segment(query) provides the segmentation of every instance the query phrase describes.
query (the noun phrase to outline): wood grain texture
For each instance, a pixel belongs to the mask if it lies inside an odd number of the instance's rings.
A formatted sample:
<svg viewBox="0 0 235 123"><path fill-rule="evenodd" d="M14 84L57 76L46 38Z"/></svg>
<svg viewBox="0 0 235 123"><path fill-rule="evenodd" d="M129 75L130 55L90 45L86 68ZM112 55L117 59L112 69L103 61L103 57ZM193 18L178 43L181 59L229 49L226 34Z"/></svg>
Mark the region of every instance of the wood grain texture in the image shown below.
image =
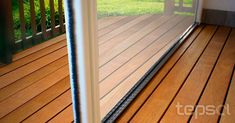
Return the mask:
<svg viewBox="0 0 235 123"><path fill-rule="evenodd" d="M129 16L131 17L126 17L117 22L112 24L109 26L102 29L98 31L98 37L105 35L105 34L114 30L117 28L123 27L121 26L137 18L137 16Z"/></svg>
<svg viewBox="0 0 235 123"><path fill-rule="evenodd" d="M107 63L99 68L99 77L100 81L102 80L113 73L116 70L129 61L144 50L149 46L153 44L156 40L162 36L170 29L174 26L178 24L183 18L179 18L175 17L177 18L171 18L171 20L167 21L164 23L158 28L151 32L146 36L142 38L123 52L118 55L112 59Z"/></svg>
<svg viewBox="0 0 235 123"><path fill-rule="evenodd" d="M106 17L98 20L98 30L99 30L108 26L114 23L119 21L124 18L126 17L124 16L118 16L116 17Z"/></svg>
<svg viewBox="0 0 235 123"><path fill-rule="evenodd" d="M41 109L41 108L45 106L49 103L54 100L67 90L70 88L69 79L68 75L67 77L63 79L54 85L44 91L35 97L25 103L19 107L18 106L17 110L14 110L2 118L1 117L0 122L20 122L22 121L33 114L34 113Z"/></svg>
<svg viewBox="0 0 235 123"><path fill-rule="evenodd" d="M100 94L101 100L100 104L102 109L101 116L104 116L105 113L109 111L111 107L115 106L118 101L129 91L131 87L133 87L136 82L142 77L137 75L144 75L152 66L155 62L159 60L159 59L166 51L168 49L175 43L175 39L181 32L186 27L185 23L187 23L191 20L189 18L185 20L180 24L172 29L153 44L148 48L139 54L126 64L116 71L114 72L119 72L118 76L113 76L116 74L114 73L111 75L113 78L110 77L101 82L100 87ZM110 81L114 82L112 84L108 83ZM122 86L118 88L119 85ZM126 73L130 73L131 74L126 74Z"/></svg>
<svg viewBox="0 0 235 123"><path fill-rule="evenodd" d="M49 55L45 56L44 57L33 62L31 62L31 63L19 68L20 69L16 69L16 70L4 75L0 77L0 88L2 88L10 84L23 77L28 75L33 72L47 65L55 60L56 60L66 55L67 53L67 49L65 46L64 48L60 48L62 49L56 51Z"/></svg>
<svg viewBox="0 0 235 123"><path fill-rule="evenodd" d="M66 123L73 122L74 118L73 117L72 109L72 105L71 105L65 109L60 113L54 117L54 118L49 121L49 123Z"/></svg>
<svg viewBox="0 0 235 123"><path fill-rule="evenodd" d="M230 106L228 107L223 108L223 110L222 114L223 114L221 117L220 123L230 123L234 122L235 114L235 95L234 97L235 93L235 70L233 71L233 75L231 79L231 84L229 88L228 94L226 99L225 106Z"/></svg>
<svg viewBox="0 0 235 123"><path fill-rule="evenodd" d="M46 56L51 54L57 50L62 49L60 48L66 47L66 42L64 41L57 43L53 45L49 46L46 48L32 54L28 55L25 57L12 63L12 64L7 65L1 68L0 69L0 77L17 69L17 68L21 68L21 67L33 62Z"/></svg>
<svg viewBox="0 0 235 123"><path fill-rule="evenodd" d="M184 43L180 48L180 49L176 51L173 56L169 59L162 69L160 69L160 70L152 80L146 87L143 91L140 92L140 93L132 103L127 108L117 120L116 122L122 123L124 122L128 122L132 117L138 110L142 105L148 98L148 97L154 90L160 82L174 66L176 62L180 59L185 52L191 45L195 39L199 34L203 28L203 26L201 26L197 28L193 33Z"/></svg>
<svg viewBox="0 0 235 123"><path fill-rule="evenodd" d="M188 77L185 81L180 90L174 99L174 100L170 105L169 103L170 107L167 110L167 111L161 120L162 123L166 123L174 120L176 122L187 122L190 116L191 115L181 115L177 114L177 107L176 109L177 104L180 104L184 106L187 105L192 105L194 106L199 98L201 93L209 78L211 73L212 73L214 67L219 56L221 51L222 51L223 47L226 42L227 36L229 35L230 29L221 27L218 30L215 34L211 41L211 42L206 49ZM189 111L188 111L188 113L193 113Z"/></svg>
<svg viewBox="0 0 235 123"><path fill-rule="evenodd" d="M146 87L117 120L116 122L160 122L164 123L175 122L183 123L190 122L201 123L207 122L212 123L217 122L232 123L234 120L234 88L234 75L235 53L234 47L235 43L234 41L235 33L234 29L227 27L219 27L215 33L216 26L207 25L191 43L188 44L188 48L184 48L185 44L183 44L180 48L169 60ZM203 105L204 106L212 105L217 107L220 106L217 110L221 113L227 113L229 110L232 115L218 115L220 114L209 115L203 114L197 115L203 111L196 109L188 110L187 114L179 115L177 112L176 106L178 103L184 106L188 105L196 107ZM226 107L227 103L231 105L230 107ZM225 104L224 108L220 107ZM181 50L182 54L178 54Z"/></svg>
<svg viewBox="0 0 235 123"><path fill-rule="evenodd" d="M156 122L161 116L167 107L176 92L182 83L186 78L196 62L196 61L200 56L203 52L209 42L211 37L214 33L216 29L216 27L212 26L207 26L204 31L200 34L193 45L186 52L174 67L168 74L167 76L149 98L142 107L137 113L131 121L132 122Z"/></svg>
<svg viewBox="0 0 235 123"><path fill-rule="evenodd" d="M131 35L127 35L129 37L125 39L121 39L118 37L123 37L122 35L118 36L117 39L112 40L111 43L107 43L99 47L100 51L99 52L99 66L101 66L108 62L111 59L115 57L124 51L137 42L142 38L146 36L155 29L165 22L170 18L166 16L165 18L165 16L158 19L154 18L157 20L155 21L149 21L147 22L151 24L147 24L145 23L139 24L138 24L136 29L134 30L140 30ZM125 33L123 34L126 35ZM141 27L141 31L140 29ZM128 32L130 32L129 30Z"/></svg>
<svg viewBox="0 0 235 123"><path fill-rule="evenodd" d="M130 17L124 16L108 18L104 18L98 21L98 30L99 36L100 60L103 62L100 64L101 86L103 90L101 101L101 105L102 119L128 91L168 49L175 43L177 37L190 25L194 18L176 15L174 16L152 15L145 15L143 16L132 16ZM47 121L54 122L58 122L61 120L70 122L73 118L72 113L72 103L70 93L68 64L68 60L65 35L54 38L47 42L38 45L19 53L14 56L14 61L12 64L1 67L0 72L0 122L33 122L37 121L43 122ZM113 84L109 82L113 80ZM60 4L63 3L59 0Z"/></svg>
<svg viewBox="0 0 235 123"><path fill-rule="evenodd" d="M25 57L29 55L37 52L52 45L62 41L63 39L65 42L66 38L66 35L64 34L62 35L61 35L49 40L44 43L39 44L31 48L25 50L18 53L13 56L13 61L15 61Z"/></svg>
<svg viewBox="0 0 235 123"><path fill-rule="evenodd" d="M137 23L143 22L141 21L145 22L144 20L149 18L150 17L152 16L150 15L146 15L138 17L137 18L121 26L116 29L111 31L112 32L109 32L104 35L98 37L99 45L103 44L108 41L115 36L119 34L124 32L130 28L136 25L140 25ZM151 18L150 19L151 21Z"/></svg>
<svg viewBox="0 0 235 123"><path fill-rule="evenodd" d="M29 100L33 98L47 89L55 84L59 81L63 79L67 76L69 75L68 66L67 64L66 66L65 66L58 70L46 77L36 82L30 86L29 86L23 90L22 90L6 99L5 100L0 102L0 110L1 110L0 114L0 118L1 118L9 113L15 109L19 107L25 103Z"/></svg>
<svg viewBox="0 0 235 123"><path fill-rule="evenodd" d="M212 105L217 107L221 105L222 105L229 85L231 76L232 76L234 64L235 64L235 48L234 50L235 44L235 30L233 29L228 40L226 45L224 49L212 74L207 86L204 91L202 97L201 97L199 102L198 105L205 105L203 106ZM197 111L199 112L194 113L192 119L189 121L193 123L200 122L209 122L207 123L217 122L219 117L219 114L211 115L200 115L196 117L196 113L200 112L200 110Z"/></svg>
<svg viewBox="0 0 235 123"><path fill-rule="evenodd" d="M54 72L67 64L68 57L66 56L63 57L46 66L41 68L35 72L34 72L29 75L24 77L17 81L12 84L11 84L0 90L0 101L1 101L14 94L23 89L40 80L53 73Z"/></svg>
<svg viewBox="0 0 235 123"><path fill-rule="evenodd" d="M32 115L28 118L23 121L25 123L31 123L36 121L39 122L47 122L51 117L56 115L58 113L65 108L67 108L63 106L65 105L69 105L70 104L72 99L71 98L71 92L72 91L68 90L59 97L51 102L41 109Z"/></svg>

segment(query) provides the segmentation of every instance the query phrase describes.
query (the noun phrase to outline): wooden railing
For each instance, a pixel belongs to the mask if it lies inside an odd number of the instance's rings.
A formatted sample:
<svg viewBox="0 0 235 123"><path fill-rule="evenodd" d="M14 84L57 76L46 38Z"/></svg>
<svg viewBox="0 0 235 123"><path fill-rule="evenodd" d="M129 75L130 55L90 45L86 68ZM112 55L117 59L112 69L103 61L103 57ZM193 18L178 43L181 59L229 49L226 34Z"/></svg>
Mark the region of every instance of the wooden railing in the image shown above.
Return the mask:
<svg viewBox="0 0 235 123"><path fill-rule="evenodd" d="M0 54L1 58L0 60L6 63L7 63L11 62L12 56L12 54L31 47L61 34L65 33L64 15L63 10L63 0L15 0L17 1L18 13L19 17L18 22L19 20L18 34L20 31L20 36L19 33L16 37L16 28L13 27L14 23L15 23L13 18L14 14L12 5L12 0L1 0L0 5L1 13L1 17L4 20L0 22L1 30L1 42L0 49L1 53ZM27 17L28 20L30 18L30 24L26 25L25 7L28 7L30 12L30 16L31 17ZM36 9L35 5L37 1L38 3L40 12L36 13ZM49 11L48 9L45 5L45 1L50 3L49 4ZM41 17L40 18L38 22L36 22L36 18L37 20L39 15ZM55 2L58 2L56 3L58 7L55 10ZM54 15L56 11L58 16ZM30 6L25 6L26 4Z"/></svg>
<svg viewBox="0 0 235 123"><path fill-rule="evenodd" d="M12 60L12 50L14 46L14 40L13 25L12 8L11 0L0 0L0 18L1 16L0 23L0 61L4 63L10 63Z"/></svg>
<svg viewBox="0 0 235 123"><path fill-rule="evenodd" d="M164 6L164 10L165 14L173 14L175 12L184 12L193 13L195 12L196 4L196 0L192 0L191 3L187 3L183 0L165 0ZM190 6L187 6L188 5Z"/></svg>

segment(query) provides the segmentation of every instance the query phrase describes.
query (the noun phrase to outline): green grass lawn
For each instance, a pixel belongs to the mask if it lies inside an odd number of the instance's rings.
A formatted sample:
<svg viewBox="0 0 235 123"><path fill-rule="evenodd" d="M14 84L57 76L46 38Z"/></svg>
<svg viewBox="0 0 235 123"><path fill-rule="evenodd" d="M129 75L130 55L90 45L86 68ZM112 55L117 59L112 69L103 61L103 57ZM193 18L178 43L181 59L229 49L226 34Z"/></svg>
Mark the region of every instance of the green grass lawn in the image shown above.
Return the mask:
<svg viewBox="0 0 235 123"><path fill-rule="evenodd" d="M163 13L164 9L164 0L97 0L97 4L98 18L109 16L113 16L126 15L126 16L131 15L135 15L150 14ZM184 6L186 6L190 7L192 3L192 0L184 0ZM177 2L180 0L176 0L176 4L177 6Z"/></svg>
<svg viewBox="0 0 235 123"><path fill-rule="evenodd" d="M111 16L128 15L134 15L149 14L158 13L162 13L164 8L164 0L97 0L97 5L98 17Z"/></svg>

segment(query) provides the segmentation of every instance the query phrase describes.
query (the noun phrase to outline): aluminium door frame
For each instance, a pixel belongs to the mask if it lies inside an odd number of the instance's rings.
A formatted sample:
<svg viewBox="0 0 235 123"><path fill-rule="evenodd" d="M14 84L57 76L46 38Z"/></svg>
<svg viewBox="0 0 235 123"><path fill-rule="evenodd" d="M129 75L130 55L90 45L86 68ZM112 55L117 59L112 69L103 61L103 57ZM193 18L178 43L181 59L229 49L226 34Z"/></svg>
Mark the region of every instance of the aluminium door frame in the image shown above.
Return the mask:
<svg viewBox="0 0 235 123"><path fill-rule="evenodd" d="M98 44L96 36L96 23L97 19L96 4L96 0L64 0L65 12L66 28L67 32L66 34L67 38L69 62L70 74L70 80L72 93L72 97L74 117L74 122L91 123L99 123L100 121L99 99L98 72Z"/></svg>

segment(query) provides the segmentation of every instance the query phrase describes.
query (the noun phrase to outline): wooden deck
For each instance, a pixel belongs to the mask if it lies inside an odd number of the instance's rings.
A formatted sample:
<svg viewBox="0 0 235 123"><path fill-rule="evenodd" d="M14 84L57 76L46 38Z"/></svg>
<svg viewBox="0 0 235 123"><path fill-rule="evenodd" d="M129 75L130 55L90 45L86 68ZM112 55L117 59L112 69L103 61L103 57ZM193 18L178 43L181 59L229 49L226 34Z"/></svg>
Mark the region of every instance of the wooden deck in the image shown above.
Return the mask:
<svg viewBox="0 0 235 123"><path fill-rule="evenodd" d="M101 117L103 118L129 90L148 70L165 52L165 51L175 43L175 39L190 25L194 18L176 15L171 16L153 15L145 15L143 16L115 17L111 18L106 18L99 20L98 32L99 50L99 72L100 94ZM14 56L14 62L9 65L0 67L0 122L35 122L33 121L42 122L48 121L53 122L57 122L61 121L70 122L73 120L71 98L69 80L68 60L65 35L63 35L49 41L19 53Z"/></svg>
<svg viewBox="0 0 235 123"><path fill-rule="evenodd" d="M180 123L184 123L188 122L193 123L215 123L219 122L224 123L233 123L235 120L235 70L234 66L235 64L235 28L232 29L227 27L218 27L210 25L201 26L194 31L194 32L187 40L174 54L145 88L122 114L118 119L117 122L150 123L156 122L169 123L173 122ZM183 108L179 109L176 107L179 103L184 107L188 105L194 108L186 109L186 115ZM203 113L202 106L209 106L210 109L208 114ZM217 108L218 113L213 114L214 108ZM224 115L219 115L219 113L224 113ZM221 105L225 105L225 107L221 107Z"/></svg>

